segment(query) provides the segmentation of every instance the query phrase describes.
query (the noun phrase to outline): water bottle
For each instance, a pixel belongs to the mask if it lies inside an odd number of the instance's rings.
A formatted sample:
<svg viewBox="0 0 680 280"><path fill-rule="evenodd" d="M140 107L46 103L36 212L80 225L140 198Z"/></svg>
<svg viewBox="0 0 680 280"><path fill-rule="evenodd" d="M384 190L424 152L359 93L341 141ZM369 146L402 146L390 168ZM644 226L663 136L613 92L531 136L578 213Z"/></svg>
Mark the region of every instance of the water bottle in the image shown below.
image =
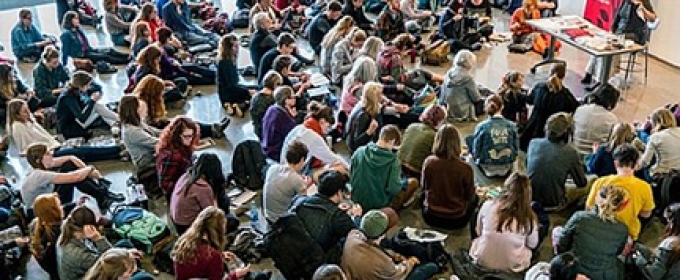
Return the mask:
<svg viewBox="0 0 680 280"><path fill-rule="evenodd" d="M258 207L255 201L251 201L250 215L251 223L251 227L255 230L259 230L259 212Z"/></svg>

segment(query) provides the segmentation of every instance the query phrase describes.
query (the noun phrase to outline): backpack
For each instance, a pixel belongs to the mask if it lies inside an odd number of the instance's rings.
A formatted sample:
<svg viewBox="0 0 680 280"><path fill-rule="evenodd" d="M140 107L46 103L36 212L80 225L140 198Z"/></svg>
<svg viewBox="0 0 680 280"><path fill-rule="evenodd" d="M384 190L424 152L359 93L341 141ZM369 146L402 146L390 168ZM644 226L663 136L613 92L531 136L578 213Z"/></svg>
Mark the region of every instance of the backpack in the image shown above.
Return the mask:
<svg viewBox="0 0 680 280"><path fill-rule="evenodd" d="M412 240L408 237L403 227L390 239L386 239L381 243L381 247L390 249L402 255L410 257L417 257L421 263L433 263L437 265L441 271L447 270L451 263L451 257L447 252L442 241L434 241L424 242Z"/></svg>
<svg viewBox="0 0 680 280"><path fill-rule="evenodd" d="M310 279L318 267L325 263L325 255L324 251L318 243L309 234L300 218L292 210L291 212L279 218L268 233L264 236L266 250L274 262L275 267L281 272L285 279L291 280L304 279Z"/></svg>
<svg viewBox="0 0 680 280"><path fill-rule="evenodd" d="M449 63L448 55L450 51L450 46L447 40L437 40L425 48L423 51L421 58L422 63L427 65L440 66L438 65Z"/></svg>
<svg viewBox="0 0 680 280"><path fill-rule="evenodd" d="M230 251L237 255L240 259L244 260L248 263L258 263L264 256L265 252L263 246L263 234L250 228L242 228L233 233L228 235L228 251Z"/></svg>
<svg viewBox="0 0 680 280"><path fill-rule="evenodd" d="M128 239L134 244L136 248L147 253L152 253L154 246L164 239L172 235L168 226L164 221L155 214L138 207L126 206L115 208L112 217L113 229L121 238Z"/></svg>
<svg viewBox="0 0 680 280"><path fill-rule="evenodd" d="M153 253L153 258L152 262L155 268L161 272L167 273L173 275L174 275L174 263L171 254L173 248L178 238L172 235L167 238L162 240L154 246Z"/></svg>
<svg viewBox="0 0 680 280"><path fill-rule="evenodd" d="M231 24L230 26L229 15L225 12L223 12L218 15L203 22L203 28L207 30L220 35L224 35L232 31Z"/></svg>
<svg viewBox="0 0 680 280"><path fill-rule="evenodd" d="M249 15L250 11L249 9L239 9L234 11L231 21L231 24L233 28L248 28L248 27L250 23Z"/></svg>
<svg viewBox="0 0 680 280"><path fill-rule="evenodd" d="M264 184L264 178L266 162L260 142L253 140L247 140L237 145L232 158L232 174L229 175L229 181L233 183L240 188L245 188L251 190L259 190L263 188Z"/></svg>

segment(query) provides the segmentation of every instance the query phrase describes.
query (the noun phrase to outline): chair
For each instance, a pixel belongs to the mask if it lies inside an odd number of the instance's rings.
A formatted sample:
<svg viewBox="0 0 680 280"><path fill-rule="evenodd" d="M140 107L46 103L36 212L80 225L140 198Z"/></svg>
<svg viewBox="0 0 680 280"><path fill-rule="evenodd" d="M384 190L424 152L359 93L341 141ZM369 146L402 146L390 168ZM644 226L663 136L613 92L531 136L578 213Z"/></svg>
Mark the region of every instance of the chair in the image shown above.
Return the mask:
<svg viewBox="0 0 680 280"><path fill-rule="evenodd" d="M648 75L649 42L650 40L652 31L657 30L660 23L660 19L658 18L652 22L648 22L646 28L647 38L646 43L642 52L644 55L644 84L647 85ZM636 59L639 52L629 53L629 59L626 61L625 76L624 82L627 83L632 71L634 73L634 68L636 64Z"/></svg>

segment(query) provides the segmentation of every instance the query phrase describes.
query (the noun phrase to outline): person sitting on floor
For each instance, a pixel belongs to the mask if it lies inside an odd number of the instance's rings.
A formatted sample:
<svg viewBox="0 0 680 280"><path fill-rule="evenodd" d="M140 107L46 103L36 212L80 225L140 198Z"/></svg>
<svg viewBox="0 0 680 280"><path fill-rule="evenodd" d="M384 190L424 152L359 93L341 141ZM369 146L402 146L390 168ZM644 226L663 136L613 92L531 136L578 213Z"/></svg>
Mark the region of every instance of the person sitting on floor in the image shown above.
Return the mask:
<svg viewBox="0 0 680 280"><path fill-rule="evenodd" d="M55 38L48 37L42 34L38 28L33 23L33 16L31 11L27 9L22 9L19 13L19 17L20 21L14 26L11 32L11 41L12 51L18 60L29 63L34 63L38 61L45 47L50 45L54 45L57 43Z"/></svg>
<svg viewBox="0 0 680 280"><path fill-rule="evenodd" d="M555 256L549 263L545 262L539 262L532 266L526 273L524 279L527 280L551 280L555 279L564 280L590 280L587 276L579 273L580 269L580 261L572 253L568 252Z"/></svg>
<svg viewBox="0 0 680 280"><path fill-rule="evenodd" d="M131 38L130 42L132 51L132 57L138 57L139 53L145 48L151 44L153 39L151 37L149 25L143 21L137 21L131 29Z"/></svg>
<svg viewBox="0 0 680 280"><path fill-rule="evenodd" d="M91 46L88 39L80 27L80 23L78 14L72 11L66 13L62 26L63 32L60 37L62 44L62 64L67 64L69 58L74 59L74 64L78 60L89 60L98 63L102 61L114 64L127 64L129 60L129 55L119 52L112 48L96 48Z"/></svg>
<svg viewBox="0 0 680 280"><path fill-rule="evenodd" d="M33 74L34 88L36 93L36 97L40 99L40 107L45 108L53 107L56 103L58 97L61 93L64 87L70 79L70 76L67 68L61 63L59 51L53 46L47 46L43 52L40 60L35 66L32 73ZM91 94L97 91L101 91L101 87L95 83L92 83L91 89L88 89L88 94Z"/></svg>
<svg viewBox="0 0 680 280"><path fill-rule="evenodd" d="M405 16L406 25L415 24L418 30L429 31L432 26L435 22L432 11L426 10L422 10L418 9L417 5L416 0L401 0L400 7Z"/></svg>
<svg viewBox="0 0 680 280"><path fill-rule="evenodd" d="M147 24L149 28L149 33L152 40L150 41L157 41L158 39L156 32L158 29L165 26L165 23L161 19L159 15L160 10L155 7L152 3L146 3L141 7L139 15L135 22L143 22Z"/></svg>
<svg viewBox="0 0 680 280"><path fill-rule="evenodd" d="M98 170L92 166L88 166L81 160L74 156L65 156L55 157L52 151L45 144L35 143L29 146L26 150L26 159L31 167L23 182L21 189L21 193L23 200L26 205L33 205L37 196L43 194L56 192L59 196L60 200L66 203L73 201L73 195L75 189L94 198L99 206L100 210L106 211L113 202L121 202L125 200L125 195L111 192L107 185L112 184L108 180L104 179Z"/></svg>
<svg viewBox="0 0 680 280"><path fill-rule="evenodd" d="M346 38L353 32L354 27L354 23L351 17L347 16L344 16L327 32L323 35L323 39L320 43L320 53L319 57L320 61L320 65L322 69L322 73L328 76L331 75L332 61L332 57L335 47L337 43Z"/></svg>
<svg viewBox="0 0 680 280"><path fill-rule="evenodd" d="M352 1L347 1L344 5L342 13L346 16L350 16L353 19L356 26L362 29L366 32L369 32L376 29L375 23L366 17L363 6L364 4L364 0L350 0Z"/></svg>
<svg viewBox="0 0 680 280"><path fill-rule="evenodd" d="M250 105L251 120L253 124L253 129L258 138L262 139L264 117L269 108L276 103L275 92L283 89L281 86L283 82L281 75L274 71L270 71L264 76L263 83L263 88L253 96Z"/></svg>
<svg viewBox="0 0 680 280"><path fill-rule="evenodd" d="M531 180L533 200L539 202L547 210L557 210L567 206L584 196L586 192L587 179L585 175L585 169L577 150L571 144L573 132L573 123L570 116L565 113L556 113L549 118L545 126L546 137L533 139L529 145L527 153L527 173ZM564 186L570 176L576 188Z"/></svg>
<svg viewBox="0 0 680 280"><path fill-rule="evenodd" d="M405 24L405 16L401 9L399 0L387 0L387 8L383 9L379 14L376 26L377 26L377 35L385 42L394 40L399 34L406 33Z"/></svg>
<svg viewBox="0 0 680 280"><path fill-rule="evenodd" d="M293 89L288 86L280 86L274 93L275 104L269 107L266 112L262 123L262 145L265 156L269 159L279 162L281 158L281 154L285 139L290 132L297 124L298 113L296 107L296 100Z"/></svg>
<svg viewBox="0 0 680 280"><path fill-rule="evenodd" d="M251 61L256 71L258 71L262 59L267 52L277 47L277 37L271 32L272 28L272 20L266 13L262 12L263 13L258 13L251 16L252 25L254 26L254 31L251 35L248 47L249 48Z"/></svg>
<svg viewBox="0 0 680 280"><path fill-rule="evenodd" d="M346 38L342 38L333 48L330 60L330 69L331 83L342 86L342 78L346 76L351 71L353 64L357 59L359 55L359 51L364 44L367 37L365 31L355 27Z"/></svg>
<svg viewBox="0 0 680 280"><path fill-rule="evenodd" d="M133 164L136 169L136 174L144 174L145 171L152 170L155 177L156 163L156 152L155 148L158 142L161 131L148 125L144 120L147 116L147 104L134 95L126 95L121 98L119 109L119 117L121 124L121 138L131 158ZM143 179L142 176L137 176L139 180Z"/></svg>
<svg viewBox="0 0 680 280"><path fill-rule="evenodd" d="M191 165L194 152L198 147L200 133L198 124L189 117L180 116L172 120L172 121L162 132L160 138L156 146L156 165L159 182L159 186L163 191L169 201L177 181L188 169Z"/></svg>
<svg viewBox="0 0 680 280"><path fill-rule="evenodd" d="M342 10L342 5L336 1L332 1L327 7L325 12L316 16L310 23L307 27L306 35L312 48L317 55L321 53L321 44L324 37L332 28L340 17Z"/></svg>
<svg viewBox="0 0 680 280"><path fill-rule="evenodd" d="M620 92L615 88L611 86L604 86L594 93L586 96L586 104L578 107L575 111L573 116L574 120L574 145L582 155L591 154L594 143L603 143L607 141L614 125L618 122L618 118L612 111L616 106L620 96Z"/></svg>
<svg viewBox="0 0 680 280"><path fill-rule="evenodd" d="M104 5L106 13L104 18L108 33L110 34L113 44L117 46L130 46L130 41L126 38L130 35L133 22L139 12L139 11L135 6L121 5L118 0L105 0Z"/></svg>
<svg viewBox="0 0 680 280"><path fill-rule="evenodd" d="M606 186L615 186L624 189L627 193L627 202L626 207L617 212L617 218L628 227L628 234L633 240L637 240L641 231L643 222L647 222L651 216L655 206L655 202L651 186L646 182L635 177L634 173L637 166L640 154L636 148L630 144L622 144L614 150L613 155L617 173L614 175L605 176L596 180L592 186L585 206L590 207L596 204L597 195L602 188Z"/></svg>
<svg viewBox="0 0 680 280"><path fill-rule="evenodd" d="M266 14L270 21L270 25L268 29L272 31L277 31L282 29L282 20L283 16L281 11L272 4L272 0L257 0L257 4L254 5L250 10L249 18L251 19L252 23L250 26L249 30L252 34L256 30L256 26L255 15L262 13Z"/></svg>
<svg viewBox="0 0 680 280"><path fill-rule="evenodd" d="M65 139L80 137L88 138L91 134L91 129L99 127L113 128L114 124L118 121L118 116L104 105L98 102L101 98L102 93L98 91L91 94L88 94L93 78L89 73L82 71L76 71L66 87L62 91L57 100L56 108L57 128L58 132L62 134Z"/></svg>
<svg viewBox="0 0 680 280"><path fill-rule="evenodd" d="M635 263L642 271L644 275L648 275L650 279L656 280L669 279L675 279L680 278L680 264L676 258L680 252L678 246L680 235L680 204L676 203L668 206L664 212L663 217L666 221L666 225L662 240L654 251L650 250L643 246L636 246L641 253L634 257Z"/></svg>
<svg viewBox="0 0 680 280"><path fill-rule="evenodd" d="M426 158L423 164L421 180L424 192L424 197L422 215L424 220L428 225L448 229L460 229L464 227L471 221L479 199L476 194L475 190L473 169L461 159L460 135L456 127L450 124L445 124L437 130L431 150L433 154Z"/></svg>
<svg viewBox="0 0 680 280"><path fill-rule="evenodd" d="M304 97L305 91L311 87L310 75L307 73L302 72L302 73L292 71L293 61L292 56L288 55L279 55L273 62L272 66L272 70L276 72L281 75L282 79L282 85L292 87L295 91L295 97L298 103L297 107L302 110L305 106L308 100ZM291 78L293 77L299 78L294 83Z"/></svg>
<svg viewBox="0 0 680 280"><path fill-rule="evenodd" d="M494 199L488 200L482 205L477 218L476 227L470 226L479 237L473 240L470 250L470 255L476 264L487 269L499 270L509 272L522 272L531 265L532 250L539 245L538 218L531 206L531 183L529 177L514 172L503 184L500 195Z"/></svg>
<svg viewBox="0 0 680 280"><path fill-rule="evenodd" d="M592 155L586 159L586 165L588 174L594 174L600 177L616 174L616 169L613 156L614 151L620 146L624 144L631 144L638 149L640 153L644 151L645 147L643 142L636 136L634 127L628 123L619 122L613 125L611 132L607 141L602 143L595 142L592 147Z"/></svg>
<svg viewBox="0 0 680 280"><path fill-rule="evenodd" d="M663 108L659 108L653 112L651 116L652 132L647 143L646 148L640 160L639 168L647 170L648 181L652 181L658 183L662 181L666 174L670 174L675 170L677 171L680 166L680 141L676 141L680 135L680 127L678 127L675 116L669 109Z"/></svg>
<svg viewBox="0 0 680 280"><path fill-rule="evenodd" d="M141 87L143 81L152 77L161 79L163 54L161 49L154 45L150 45L142 50L138 56L136 62L136 68L130 79L130 84L126 90L127 91L132 92ZM182 109L186 101L188 88L188 82L186 78L179 77L171 80L162 80L164 86L162 94L164 103L169 104ZM151 121L149 124L154 125Z"/></svg>
<svg viewBox="0 0 680 280"><path fill-rule="evenodd" d="M508 46L509 51L513 52L524 53L532 50L540 54L545 58L547 58L549 54L550 44L550 38L548 36L536 31L532 26L527 23L527 20L536 20L541 18L540 12L538 4L538 0L524 0L521 7L514 12L512 16L510 29L513 33L513 43ZM561 44L558 40L555 46L555 51L559 51Z"/></svg>
<svg viewBox="0 0 680 280"><path fill-rule="evenodd" d="M250 97L256 93L255 89L250 89L240 83L240 75L238 74L237 65L240 46L238 38L233 34L229 34L222 37L220 41L218 56L217 73L217 78L218 94L220 102L228 115L240 118L244 116L244 112L250 107Z"/></svg>
<svg viewBox="0 0 680 280"><path fill-rule="evenodd" d="M463 31L466 20L459 7L460 5L458 1L450 1L443 14L439 17L438 28L436 35L436 38L446 40L449 42L451 52L456 53L461 50L468 50L475 51L480 50L482 46L479 40L482 37L477 34L470 34Z"/></svg>
<svg viewBox="0 0 680 280"><path fill-rule="evenodd" d="M288 207L297 195L306 195L309 188L313 183L310 177L303 176L299 173L304 169L308 153L307 147L302 142L294 142L289 145L286 155L286 160L287 164L275 164L268 168L265 176L263 196L263 206L265 218L272 226L282 216L288 212Z"/></svg>
<svg viewBox="0 0 680 280"><path fill-rule="evenodd" d="M23 81L16 76L16 71L13 66L7 63L0 63L0 125L4 126L7 119L7 110L9 102L13 99L17 98L25 101L29 104L31 111L35 112L39 108L40 100L35 97L35 91L26 86Z"/></svg>
<svg viewBox="0 0 680 280"><path fill-rule="evenodd" d="M205 30L193 22L191 18L191 12L189 11L189 7L185 0L172 0L162 7L162 17L166 24L174 33L179 39L189 45L209 44L213 48L217 47L219 39L218 35Z"/></svg>
<svg viewBox="0 0 680 280"><path fill-rule="evenodd" d="M57 12L57 18L58 22L62 22L65 16L68 11L72 11L76 12L81 19L83 24L86 25L92 26L96 29L100 28L101 23L103 18L89 1L90 0L56 0Z"/></svg>
<svg viewBox="0 0 680 280"><path fill-rule="evenodd" d="M420 179L423 165L426 158L431 155L436 133L440 126L444 124L446 120L446 113L445 108L433 104L424 109L419 118L420 122L409 125L404 132L403 137L402 144L397 154L400 162L402 166L402 170L406 176L413 178Z"/></svg>
<svg viewBox="0 0 680 280"><path fill-rule="evenodd" d="M360 229L355 229L349 232L344 246L341 265L349 279L428 279L438 272L437 266L433 263L422 263L417 257L401 258L399 262L392 256L387 253L380 245L390 227L390 220L386 214L379 210L370 210L361 220Z"/></svg>
<svg viewBox="0 0 680 280"><path fill-rule="evenodd" d="M481 97L473 75L476 68L476 56L471 52L467 50L462 50L456 54L452 67L446 74L439 98L440 102L448 108L448 118L461 122L468 121L477 122L477 115L482 113L475 110L475 103L481 101Z"/></svg>
<svg viewBox="0 0 680 280"><path fill-rule="evenodd" d="M292 34L288 33L281 33L277 39L277 44L276 48L270 49L261 57L259 65L257 65L258 69L258 76L257 78L258 84L261 84L264 76L268 71L273 69L274 61L278 56L285 55L293 55L297 47L295 38Z"/></svg>
<svg viewBox="0 0 680 280"><path fill-rule="evenodd" d="M519 153L519 137L516 125L512 122L504 118L501 113L504 105L501 98L497 95L490 95L485 102L485 111L489 118L478 124L472 137L472 143L468 143L471 152L475 163L487 177L504 177L510 174L513 169L514 163Z"/></svg>
<svg viewBox="0 0 680 280"><path fill-rule="evenodd" d="M181 47L181 43L175 43L179 41L175 36L172 30L166 27L162 27L157 30L158 36L158 41L152 44L160 48L163 54L163 58L161 61L161 76L165 79L169 80L179 78L185 78L189 85L214 85L216 80L216 71L210 67L197 64L198 63L183 63L182 60L176 58L176 54Z"/></svg>
<svg viewBox="0 0 680 280"><path fill-rule="evenodd" d="M503 117L515 123L519 127L523 128L528 120L528 103L530 103L529 97L523 88L524 82L524 74L517 71L509 71L504 76L500 87L498 90L498 94L502 99L504 105L502 112Z"/></svg>
<svg viewBox="0 0 680 280"><path fill-rule="evenodd" d="M399 162L396 154L392 150L401 144L401 134L396 126L392 125L387 125L381 129L378 140L360 148L353 153L351 160L351 189L353 201L361 205L365 209L379 209L383 207L389 206L398 211L412 202L412 197L418 187L418 180L411 178L404 181Z"/></svg>
<svg viewBox="0 0 680 280"><path fill-rule="evenodd" d="M139 270L137 263L139 259L140 255L139 251L122 248L112 248L103 253L97 260L95 264L89 269L83 280L116 279L145 280L151 280L155 279L153 276L142 270Z"/></svg>
<svg viewBox="0 0 680 280"><path fill-rule="evenodd" d="M383 98L382 89L382 85L376 82L369 82L362 88L361 102L355 106L350 115L347 124L347 146L350 152L354 152L359 148L366 145L370 142L377 141L379 132L384 124L382 116L385 110L382 102Z"/></svg>

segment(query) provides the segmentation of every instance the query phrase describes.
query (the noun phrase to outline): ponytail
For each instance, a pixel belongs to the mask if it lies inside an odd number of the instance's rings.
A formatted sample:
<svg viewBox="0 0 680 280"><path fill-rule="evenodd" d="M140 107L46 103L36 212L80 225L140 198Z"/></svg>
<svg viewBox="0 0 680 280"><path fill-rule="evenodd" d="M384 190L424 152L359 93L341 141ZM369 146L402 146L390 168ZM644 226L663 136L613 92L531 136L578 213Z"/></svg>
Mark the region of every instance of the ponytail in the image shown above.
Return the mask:
<svg viewBox="0 0 680 280"><path fill-rule="evenodd" d="M566 77L566 65L562 64L555 64L555 65L551 70L551 75L547 82L547 86L550 92L555 93L559 92L560 91L564 88L562 80Z"/></svg>
<svg viewBox="0 0 680 280"><path fill-rule="evenodd" d="M599 192L599 196L598 209L599 207L598 215L602 220L610 222L615 222L617 221L616 217L618 212L624 204L626 199L626 193L622 188L610 185L609 185L602 188Z"/></svg>

